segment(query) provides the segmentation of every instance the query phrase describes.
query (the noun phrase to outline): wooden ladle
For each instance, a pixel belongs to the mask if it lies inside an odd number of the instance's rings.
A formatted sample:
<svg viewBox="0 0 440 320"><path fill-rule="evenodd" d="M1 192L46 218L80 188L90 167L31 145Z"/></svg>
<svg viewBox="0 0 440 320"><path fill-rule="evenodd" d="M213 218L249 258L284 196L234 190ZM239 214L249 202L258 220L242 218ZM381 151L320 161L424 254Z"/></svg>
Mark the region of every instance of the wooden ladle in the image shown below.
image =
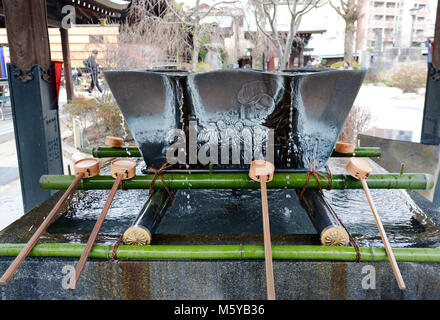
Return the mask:
<svg viewBox="0 0 440 320"><path fill-rule="evenodd" d="M405 291L406 287L402 277L394 255L381 221L376 209L375 205L372 199L366 180L371 173L372 169L370 165L364 160L360 158L351 158L349 163L347 164L346 169L350 175L357 179L359 179L361 182L369 204L373 214L382 239L383 243L397 282L400 289Z"/></svg>
<svg viewBox="0 0 440 320"><path fill-rule="evenodd" d="M353 143L349 142L339 141L337 141L335 147L335 152L342 153L353 153L355 152L355 148Z"/></svg>
<svg viewBox="0 0 440 320"><path fill-rule="evenodd" d="M272 257L271 242L269 218L267 196L266 182L270 182L273 178L275 168L273 164L267 161L261 160L256 160L251 163L249 171L249 176L252 180L260 182L261 188L262 207L263 217L263 227L264 239L265 257L266 275L267 293L268 300L275 300L275 290Z"/></svg>
<svg viewBox="0 0 440 320"><path fill-rule="evenodd" d="M82 254L78 263L74 274L69 283L68 289L75 289L79 278L82 271L90 253L95 242L98 234L101 228L104 221L106 215L110 207L120 183L123 180L127 180L133 178L135 175L136 165L135 161L127 158L115 159L117 160L112 161L111 170L111 174L115 179L115 181L110 192L106 202L89 238L86 246Z"/></svg>
<svg viewBox="0 0 440 320"><path fill-rule="evenodd" d="M119 148L123 146L124 145L124 141L122 138L111 136L107 136L105 140L105 145L110 146L115 148Z"/></svg>
<svg viewBox="0 0 440 320"><path fill-rule="evenodd" d="M99 174L99 163L97 159L87 158L75 162L74 167L76 177L72 183L59 200L40 226L36 231L5 272L0 280L0 284L7 284L10 280L29 253L37 243L42 235L50 225L54 218L59 212L63 204L74 191L79 182L84 178L87 178L95 176Z"/></svg>

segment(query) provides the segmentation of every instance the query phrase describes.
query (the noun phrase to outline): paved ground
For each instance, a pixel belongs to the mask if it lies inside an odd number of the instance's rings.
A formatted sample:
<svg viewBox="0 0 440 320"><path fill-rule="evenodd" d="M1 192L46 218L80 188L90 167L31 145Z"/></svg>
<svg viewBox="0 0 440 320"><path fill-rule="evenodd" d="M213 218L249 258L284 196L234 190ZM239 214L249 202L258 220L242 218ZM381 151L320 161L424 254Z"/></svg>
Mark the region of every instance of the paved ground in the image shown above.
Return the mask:
<svg viewBox="0 0 440 320"><path fill-rule="evenodd" d="M371 111L373 116L372 127L398 130L413 131L412 142L420 142L421 131L423 119L424 99L425 99L424 92L417 93L402 93L401 89L390 87L385 87L369 85L363 85L357 97L355 104L366 108Z"/></svg>
<svg viewBox="0 0 440 320"><path fill-rule="evenodd" d="M19 218L24 214L22 200L17 157L14 133L13 121L9 116L6 120L0 121L0 205L0 231ZM64 105L67 102L65 89L61 87L60 94L60 105Z"/></svg>
<svg viewBox="0 0 440 320"><path fill-rule="evenodd" d="M7 119L5 120L0 120L0 143L2 143L14 138L13 123L12 119Z"/></svg>
<svg viewBox="0 0 440 320"><path fill-rule="evenodd" d="M12 138L0 144L0 150L1 154L0 161L0 230L2 229L23 215L23 207L21 199L21 191L19 177L17 155L16 157L15 141L12 134Z"/></svg>

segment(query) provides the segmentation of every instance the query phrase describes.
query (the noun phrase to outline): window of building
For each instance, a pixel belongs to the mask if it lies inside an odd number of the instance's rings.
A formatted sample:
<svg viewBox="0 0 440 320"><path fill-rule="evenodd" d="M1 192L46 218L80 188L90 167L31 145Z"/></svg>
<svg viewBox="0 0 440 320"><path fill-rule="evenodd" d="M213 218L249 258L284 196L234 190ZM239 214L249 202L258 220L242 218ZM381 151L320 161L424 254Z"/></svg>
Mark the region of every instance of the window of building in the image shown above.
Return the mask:
<svg viewBox="0 0 440 320"><path fill-rule="evenodd" d="M383 20L384 16L382 15L374 15L374 19L378 21L379 21Z"/></svg>
<svg viewBox="0 0 440 320"><path fill-rule="evenodd" d="M374 7L379 8L384 7L384 2L376 1L374 3Z"/></svg>
<svg viewBox="0 0 440 320"><path fill-rule="evenodd" d="M424 22L424 19L426 18L422 17L417 17L417 21L420 22Z"/></svg>
<svg viewBox="0 0 440 320"><path fill-rule="evenodd" d="M104 43L104 36L102 35L89 35L89 43L97 44L100 43Z"/></svg>
<svg viewBox="0 0 440 320"><path fill-rule="evenodd" d="M389 8L395 8L396 7L396 3L392 2L387 2L386 7Z"/></svg>
<svg viewBox="0 0 440 320"><path fill-rule="evenodd" d="M384 33L387 35L393 34L393 29L391 28L386 28L385 30L384 28Z"/></svg>
<svg viewBox="0 0 440 320"><path fill-rule="evenodd" d="M387 21L394 21L394 16L387 15L385 19Z"/></svg>

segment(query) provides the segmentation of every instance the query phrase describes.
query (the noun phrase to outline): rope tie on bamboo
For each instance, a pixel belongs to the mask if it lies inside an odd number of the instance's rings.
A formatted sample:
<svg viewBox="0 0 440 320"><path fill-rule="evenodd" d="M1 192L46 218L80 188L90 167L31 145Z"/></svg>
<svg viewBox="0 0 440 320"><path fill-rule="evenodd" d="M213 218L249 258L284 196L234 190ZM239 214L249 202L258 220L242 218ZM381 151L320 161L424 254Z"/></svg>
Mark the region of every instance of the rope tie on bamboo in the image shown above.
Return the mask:
<svg viewBox="0 0 440 320"><path fill-rule="evenodd" d="M173 166L173 165L166 163L164 164L163 164L161 168L158 170L152 167L149 168L149 171L153 172L155 174L150 184L149 191L149 193L150 197L154 188L155 180L156 182L157 177L161 177L160 178L165 189L168 193L170 197L171 201L172 204L174 200L174 196L173 194L168 187L163 177L163 171Z"/></svg>
<svg viewBox="0 0 440 320"><path fill-rule="evenodd" d="M330 190L332 189L333 177L328 165L325 166L328 176L326 176L320 172L316 170L316 164L317 166L316 159L311 166L310 166L305 183L299 195L299 200L302 205L302 203L303 195L307 188L310 181L311 176L313 175L317 184L321 194L322 194L323 197L324 195L322 188L319 177L321 177L326 180L328 180L328 184L327 189Z"/></svg>
<svg viewBox="0 0 440 320"><path fill-rule="evenodd" d="M319 191L321 194L323 199L334 215L338 221L348 234L349 240L351 244L354 248L356 252L356 262L361 262L361 255L359 247L357 243L334 210L330 205L327 200L324 194L320 181L319 176L326 180L328 180L328 184L327 189L330 190L332 189L332 185L333 179L332 174L328 165L325 166L328 176L326 176L315 169L317 164L315 160L309 170L306 181L298 197L301 205L303 205L303 195L307 188L310 181L311 176L313 176L317 183Z"/></svg>
<svg viewBox="0 0 440 320"><path fill-rule="evenodd" d="M112 253L112 260L117 260L117 251L119 246L122 242L123 238L123 235L120 235L118 239L113 246Z"/></svg>

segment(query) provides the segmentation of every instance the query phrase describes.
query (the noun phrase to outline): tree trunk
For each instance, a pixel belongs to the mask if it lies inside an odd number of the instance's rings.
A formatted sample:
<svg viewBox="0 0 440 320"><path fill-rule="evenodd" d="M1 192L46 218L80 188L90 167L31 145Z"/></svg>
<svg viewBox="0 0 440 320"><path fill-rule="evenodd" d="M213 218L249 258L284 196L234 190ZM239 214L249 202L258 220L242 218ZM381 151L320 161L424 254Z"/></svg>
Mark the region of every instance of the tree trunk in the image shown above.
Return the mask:
<svg viewBox="0 0 440 320"><path fill-rule="evenodd" d="M295 21L292 16L292 19L290 23L290 28L288 36L286 42L284 50L282 50L282 54L280 57L278 69L280 70L287 69L292 49L293 40L294 40L297 30L297 28L301 20L299 17L297 21Z"/></svg>
<svg viewBox="0 0 440 320"><path fill-rule="evenodd" d="M195 7L195 16L194 27L193 42L192 63L192 70L193 72L197 72L198 59L200 50L200 18L199 14L200 4L200 0L196 0Z"/></svg>
<svg viewBox="0 0 440 320"><path fill-rule="evenodd" d="M287 49L279 60L278 70L282 70L287 69L288 62L289 60L289 56L287 54ZM290 51L289 54L290 56Z"/></svg>
<svg viewBox="0 0 440 320"><path fill-rule="evenodd" d="M344 47L344 60L348 62L353 61L353 50L355 31L355 21L350 20L346 20L345 34Z"/></svg>
<svg viewBox="0 0 440 320"><path fill-rule="evenodd" d="M198 22L196 22L197 24L194 29L193 42L192 62L192 70L193 72L197 72L198 60L200 50L199 29Z"/></svg>

